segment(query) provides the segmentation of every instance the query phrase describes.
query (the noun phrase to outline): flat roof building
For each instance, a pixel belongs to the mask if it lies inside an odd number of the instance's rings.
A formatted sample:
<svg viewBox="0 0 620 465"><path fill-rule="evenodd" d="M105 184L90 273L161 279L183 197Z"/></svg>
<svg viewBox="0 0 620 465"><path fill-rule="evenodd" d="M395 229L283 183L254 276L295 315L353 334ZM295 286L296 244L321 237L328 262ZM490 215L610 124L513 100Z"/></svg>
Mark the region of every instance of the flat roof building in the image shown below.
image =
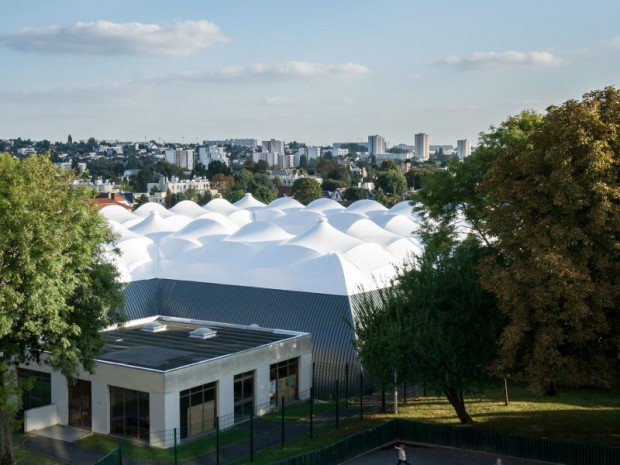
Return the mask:
<svg viewBox="0 0 620 465"><path fill-rule="evenodd" d="M215 429L215 419L219 417L219 426L225 428L245 419L251 414L260 415L267 412L284 397L286 402L308 398L312 380L312 349L310 335L306 333L179 318L157 316L133 321L122 327L102 332L106 344L96 360L96 371L92 375L82 370L76 383L70 385L65 377L45 365L22 366L18 372L20 377L34 378L39 387L38 392L48 393L46 398L39 401L40 405L28 398L23 403L31 409L25 411L25 430L29 431L55 424L68 425L89 429L94 432L140 439L159 447L170 447L174 443L173 430L178 430L178 439L197 437Z"/></svg>

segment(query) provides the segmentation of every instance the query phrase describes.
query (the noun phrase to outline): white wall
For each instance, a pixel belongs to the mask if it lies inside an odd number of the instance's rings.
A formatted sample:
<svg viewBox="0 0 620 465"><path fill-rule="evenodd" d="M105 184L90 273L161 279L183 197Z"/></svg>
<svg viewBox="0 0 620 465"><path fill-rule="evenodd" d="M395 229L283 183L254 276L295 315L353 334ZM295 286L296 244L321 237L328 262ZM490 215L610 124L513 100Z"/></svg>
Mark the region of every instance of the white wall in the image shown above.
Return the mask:
<svg viewBox="0 0 620 465"><path fill-rule="evenodd" d="M51 372L51 403L56 404L58 412L58 424L67 425L69 420L68 417L68 383L66 378L62 374ZM49 372L49 367L48 370L40 370ZM39 368L43 368L41 365Z"/></svg>
<svg viewBox="0 0 620 465"><path fill-rule="evenodd" d="M234 375L232 374L221 377L217 385L217 415L220 419L220 428L226 428L232 426L234 423Z"/></svg>
<svg viewBox="0 0 620 465"><path fill-rule="evenodd" d="M24 431L28 432L59 424L57 404L51 404L44 406L27 410L24 411Z"/></svg>
<svg viewBox="0 0 620 465"><path fill-rule="evenodd" d="M150 437L151 446L167 448L174 446L174 430L176 427L177 441L179 441L180 435L180 397L179 392L171 392L166 394L156 393L151 393L149 399Z"/></svg>
<svg viewBox="0 0 620 465"><path fill-rule="evenodd" d="M92 431L101 434L110 434L110 403L109 386L103 382L91 381L91 400L92 422Z"/></svg>

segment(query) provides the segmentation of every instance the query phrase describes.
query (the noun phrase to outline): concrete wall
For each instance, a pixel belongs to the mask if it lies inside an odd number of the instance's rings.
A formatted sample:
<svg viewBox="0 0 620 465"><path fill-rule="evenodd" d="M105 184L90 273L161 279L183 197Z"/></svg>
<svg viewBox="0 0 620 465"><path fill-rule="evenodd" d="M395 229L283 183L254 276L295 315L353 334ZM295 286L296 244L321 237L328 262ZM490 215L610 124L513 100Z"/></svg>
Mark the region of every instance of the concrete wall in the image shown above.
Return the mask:
<svg viewBox="0 0 620 465"><path fill-rule="evenodd" d="M299 393L301 398L308 398L312 379L312 344L310 335L302 335L284 341L167 372L161 372L108 363L98 363L95 375L80 370L79 379L91 381L92 431L108 435L110 431L110 404L109 385L149 393L151 444L163 447L171 447L174 440L172 433L173 428L180 429L180 391L214 382L217 386L217 414L220 418L220 427L225 428L234 425L234 375L254 371L256 413L260 415L269 411L270 364L299 358ZM57 412L54 419L43 417L51 415L50 410L40 414L42 419L36 423L55 421L51 424L68 424L68 383L65 377L52 371L45 365L29 368L51 373L52 401Z"/></svg>
<svg viewBox="0 0 620 465"><path fill-rule="evenodd" d="M39 407L24 411L24 431L28 432L41 429L50 426L59 424L57 404L50 404L50 405Z"/></svg>
<svg viewBox="0 0 620 465"><path fill-rule="evenodd" d="M104 383L96 381L91 381L91 398L92 420L92 431L101 434L110 434L110 401L109 386Z"/></svg>

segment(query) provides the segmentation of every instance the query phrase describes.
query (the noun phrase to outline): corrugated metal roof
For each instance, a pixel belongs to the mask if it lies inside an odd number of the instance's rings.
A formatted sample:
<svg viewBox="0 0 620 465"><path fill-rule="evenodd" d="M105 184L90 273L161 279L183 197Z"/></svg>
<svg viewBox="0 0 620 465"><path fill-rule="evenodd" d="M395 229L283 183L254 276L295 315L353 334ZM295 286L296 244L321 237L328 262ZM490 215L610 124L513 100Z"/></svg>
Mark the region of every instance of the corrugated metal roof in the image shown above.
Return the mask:
<svg viewBox="0 0 620 465"><path fill-rule="evenodd" d="M280 290L184 281L154 279L145 281L136 281L129 284L125 293L127 312L132 319L161 315L247 325L255 323L263 327L277 328L311 333L313 342L313 357L317 367L315 383L332 382L334 378L344 379L345 365L349 365L350 373L360 369L352 342L354 337L351 321L352 315L350 298L346 296Z"/></svg>

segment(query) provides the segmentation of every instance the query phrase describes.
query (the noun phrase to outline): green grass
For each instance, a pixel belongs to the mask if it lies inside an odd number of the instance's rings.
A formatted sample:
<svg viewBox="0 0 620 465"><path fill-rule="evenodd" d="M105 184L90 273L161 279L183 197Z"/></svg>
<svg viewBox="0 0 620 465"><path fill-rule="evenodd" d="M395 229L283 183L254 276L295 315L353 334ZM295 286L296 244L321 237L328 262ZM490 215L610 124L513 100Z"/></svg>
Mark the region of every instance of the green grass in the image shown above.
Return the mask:
<svg viewBox="0 0 620 465"><path fill-rule="evenodd" d="M488 390L484 395L471 397L466 402L467 411L476 422L474 427L486 430L531 436L573 440L577 441L620 446L620 395L607 390L562 388L557 396L536 396L522 386L509 386L509 406L504 405L503 392L500 387ZM454 425L460 424L448 402L441 396L427 396L409 402L407 406L400 406L398 417Z"/></svg>
<svg viewBox="0 0 620 465"><path fill-rule="evenodd" d="M290 422L304 420L310 417L310 402L304 402L302 403L296 404L289 406L285 406L284 412L285 422ZM335 409L335 401L329 401L315 400L313 408L313 414L317 415L329 410ZM281 421L281 411L272 412L262 416L261 419L266 420Z"/></svg>
<svg viewBox="0 0 620 465"><path fill-rule="evenodd" d="M493 431L540 437L544 437L620 446L620 395L609 391L592 389L561 389L559 395L552 397L537 397L521 385L509 387L510 403L504 406L502 387L487 390L483 395L469 397L466 402L468 411L475 421L473 427ZM365 407L365 419L362 423L357 419L341 420L339 429L331 428L316 431L311 442L308 435L287 441L284 448L277 447L255 454L255 464L260 465L324 448L347 437L394 418L408 419L461 426L452 408L443 396L433 395L407 400L407 405L399 405L399 415L388 413L370 415L368 406ZM122 441L125 455L139 459L164 461L173 459L173 450L152 449L144 444L113 439L106 436L92 435L79 441L80 446L111 452ZM215 450L215 436L211 436L179 445L178 460L188 459ZM220 436L220 446L247 440L248 429L242 427L222 432ZM297 421L309 417L309 403L285 407L285 422ZM316 402L314 408L315 415L335 408L335 402ZM281 412L273 412L261 418L275 422L280 420ZM387 410L392 409L387 395ZM37 460L35 465L48 465ZM237 462L245 463L248 459Z"/></svg>
<svg viewBox="0 0 620 465"><path fill-rule="evenodd" d="M379 424L384 422L385 420L374 417L370 417L362 421L352 419L341 422L338 430L332 428L321 430L315 433L311 441L308 435L304 435L295 439L286 442L284 448L276 447L260 452L255 455L253 465L266 465L277 461L307 453L316 450L321 450L348 437L375 427ZM248 459L246 458L233 462L233 465L239 465L248 463Z"/></svg>
<svg viewBox="0 0 620 465"><path fill-rule="evenodd" d="M105 452L110 452L122 444L124 456L147 461L172 461L174 458L174 448L164 449L151 447L147 444L113 437L96 434L92 434L75 442L82 447L88 448ZM177 456L178 460L183 460L193 458L206 453L216 450L216 436L214 434L192 441L179 444L177 451ZM235 428L220 433L220 448L247 438L248 432Z"/></svg>

